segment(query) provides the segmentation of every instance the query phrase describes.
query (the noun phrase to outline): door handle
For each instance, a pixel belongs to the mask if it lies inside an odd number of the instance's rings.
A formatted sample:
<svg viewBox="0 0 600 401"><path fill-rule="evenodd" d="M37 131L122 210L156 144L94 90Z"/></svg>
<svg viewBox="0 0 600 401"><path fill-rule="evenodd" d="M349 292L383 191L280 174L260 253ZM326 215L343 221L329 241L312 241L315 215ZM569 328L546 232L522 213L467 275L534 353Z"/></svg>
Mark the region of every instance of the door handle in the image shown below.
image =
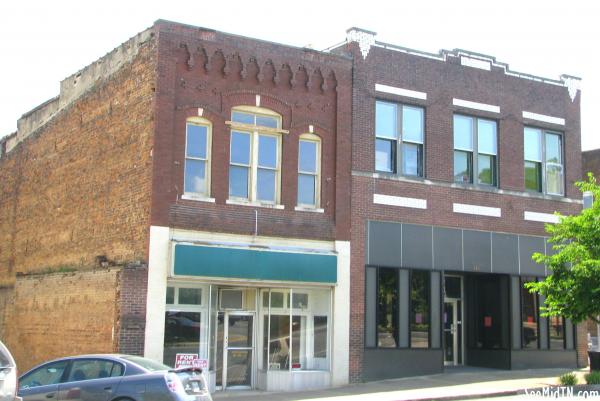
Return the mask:
<svg viewBox="0 0 600 401"><path fill-rule="evenodd" d="M108 392L111 392L112 391L112 387L110 386L106 387L104 387L104 390Z"/></svg>
<svg viewBox="0 0 600 401"><path fill-rule="evenodd" d="M46 398L54 398L55 394L56 393L48 393L47 395L46 393Z"/></svg>

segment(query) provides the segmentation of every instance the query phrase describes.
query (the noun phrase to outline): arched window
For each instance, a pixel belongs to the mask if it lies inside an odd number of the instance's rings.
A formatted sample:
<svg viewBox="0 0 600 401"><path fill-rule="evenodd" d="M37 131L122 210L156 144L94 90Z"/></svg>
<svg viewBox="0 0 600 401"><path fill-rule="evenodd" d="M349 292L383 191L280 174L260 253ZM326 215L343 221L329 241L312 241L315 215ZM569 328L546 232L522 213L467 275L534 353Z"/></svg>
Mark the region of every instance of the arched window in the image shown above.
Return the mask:
<svg viewBox="0 0 600 401"><path fill-rule="evenodd" d="M300 136L298 150L298 188L297 203L298 207L318 208L320 203L320 190L321 158L321 142L319 136L312 134L304 134Z"/></svg>
<svg viewBox="0 0 600 401"><path fill-rule="evenodd" d="M209 120L199 117L192 117L187 120L186 125L186 136L184 186L184 194L191 197L206 198L210 196L210 160L211 138L212 125Z"/></svg>
<svg viewBox="0 0 600 401"><path fill-rule="evenodd" d="M280 115L268 109L248 106L241 106L232 109L231 121L227 122L231 127L230 156L229 183L229 198L233 200L246 200L252 202L272 204L279 204L280 198L281 154L281 135L288 132L281 129L282 120Z"/></svg>

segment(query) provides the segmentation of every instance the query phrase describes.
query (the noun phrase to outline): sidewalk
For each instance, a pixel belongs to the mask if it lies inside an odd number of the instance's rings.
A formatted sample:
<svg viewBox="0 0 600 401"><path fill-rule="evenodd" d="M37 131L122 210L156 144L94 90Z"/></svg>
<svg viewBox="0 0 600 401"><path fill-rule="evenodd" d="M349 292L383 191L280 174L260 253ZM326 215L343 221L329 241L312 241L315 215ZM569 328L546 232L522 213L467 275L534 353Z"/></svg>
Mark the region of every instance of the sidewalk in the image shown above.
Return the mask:
<svg viewBox="0 0 600 401"><path fill-rule="evenodd" d="M376 401L433 400L455 400L505 395L514 395L523 390L543 387L558 384L557 377L569 371L566 369L552 369L518 370L511 371L501 370L472 368L452 369L440 374L350 385L332 389L283 393L272 393L257 391L238 392L232 391L213 394L214 400L265 401L289 401L314 400L341 401ZM587 370L576 371L583 383L583 375Z"/></svg>

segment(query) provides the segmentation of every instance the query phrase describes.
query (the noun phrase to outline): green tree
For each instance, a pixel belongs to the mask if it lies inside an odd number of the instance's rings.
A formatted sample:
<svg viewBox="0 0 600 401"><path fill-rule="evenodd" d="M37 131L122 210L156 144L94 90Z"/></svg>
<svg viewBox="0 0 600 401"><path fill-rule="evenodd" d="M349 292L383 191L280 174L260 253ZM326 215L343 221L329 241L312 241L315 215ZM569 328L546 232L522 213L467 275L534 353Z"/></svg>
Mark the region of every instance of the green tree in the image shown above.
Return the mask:
<svg viewBox="0 0 600 401"><path fill-rule="evenodd" d="M581 192L591 192L594 196L593 207L585 209L578 215L566 216L561 216L558 224L546 224L546 231L550 236L549 241L553 244L554 254L550 255L534 253L532 257L537 263L546 264L552 273L543 281L526 284L531 292L538 292L546 297L546 306L542 308L542 316L563 316L570 319L576 324L589 318L599 324L598 316L600 312L600 187L590 172L587 180L575 184Z"/></svg>

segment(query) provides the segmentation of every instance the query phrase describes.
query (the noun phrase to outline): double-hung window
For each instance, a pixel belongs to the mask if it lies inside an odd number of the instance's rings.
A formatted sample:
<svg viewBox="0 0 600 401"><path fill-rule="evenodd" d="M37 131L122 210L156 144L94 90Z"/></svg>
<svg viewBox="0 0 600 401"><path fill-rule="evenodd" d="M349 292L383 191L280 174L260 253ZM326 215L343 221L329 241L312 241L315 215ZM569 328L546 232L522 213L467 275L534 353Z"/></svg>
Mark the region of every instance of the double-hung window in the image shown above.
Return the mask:
<svg viewBox="0 0 600 401"><path fill-rule="evenodd" d="M424 108L381 101L376 101L376 120L375 167L377 171L392 173L398 173L409 176L423 177Z"/></svg>
<svg viewBox="0 0 600 401"><path fill-rule="evenodd" d="M210 192L209 188L210 174L210 146L211 126L208 120L197 117L187 119L186 128L186 138L184 178L184 194L199 197L208 197Z"/></svg>
<svg viewBox="0 0 600 401"><path fill-rule="evenodd" d="M524 132L524 149L525 185L526 189L556 195L564 195L563 163L562 152L562 138L560 134L529 127L525 127Z"/></svg>
<svg viewBox="0 0 600 401"><path fill-rule="evenodd" d="M306 207L315 208L319 207L320 183L320 140L316 135L308 134L300 135L298 158L298 188L297 205Z"/></svg>
<svg viewBox="0 0 600 401"><path fill-rule="evenodd" d="M280 185L281 145L281 117L267 109L249 108L234 109L232 113L230 151L229 192L229 198L275 204L279 202Z"/></svg>
<svg viewBox="0 0 600 401"><path fill-rule="evenodd" d="M459 183L497 186L497 125L496 121L454 114L454 180Z"/></svg>

